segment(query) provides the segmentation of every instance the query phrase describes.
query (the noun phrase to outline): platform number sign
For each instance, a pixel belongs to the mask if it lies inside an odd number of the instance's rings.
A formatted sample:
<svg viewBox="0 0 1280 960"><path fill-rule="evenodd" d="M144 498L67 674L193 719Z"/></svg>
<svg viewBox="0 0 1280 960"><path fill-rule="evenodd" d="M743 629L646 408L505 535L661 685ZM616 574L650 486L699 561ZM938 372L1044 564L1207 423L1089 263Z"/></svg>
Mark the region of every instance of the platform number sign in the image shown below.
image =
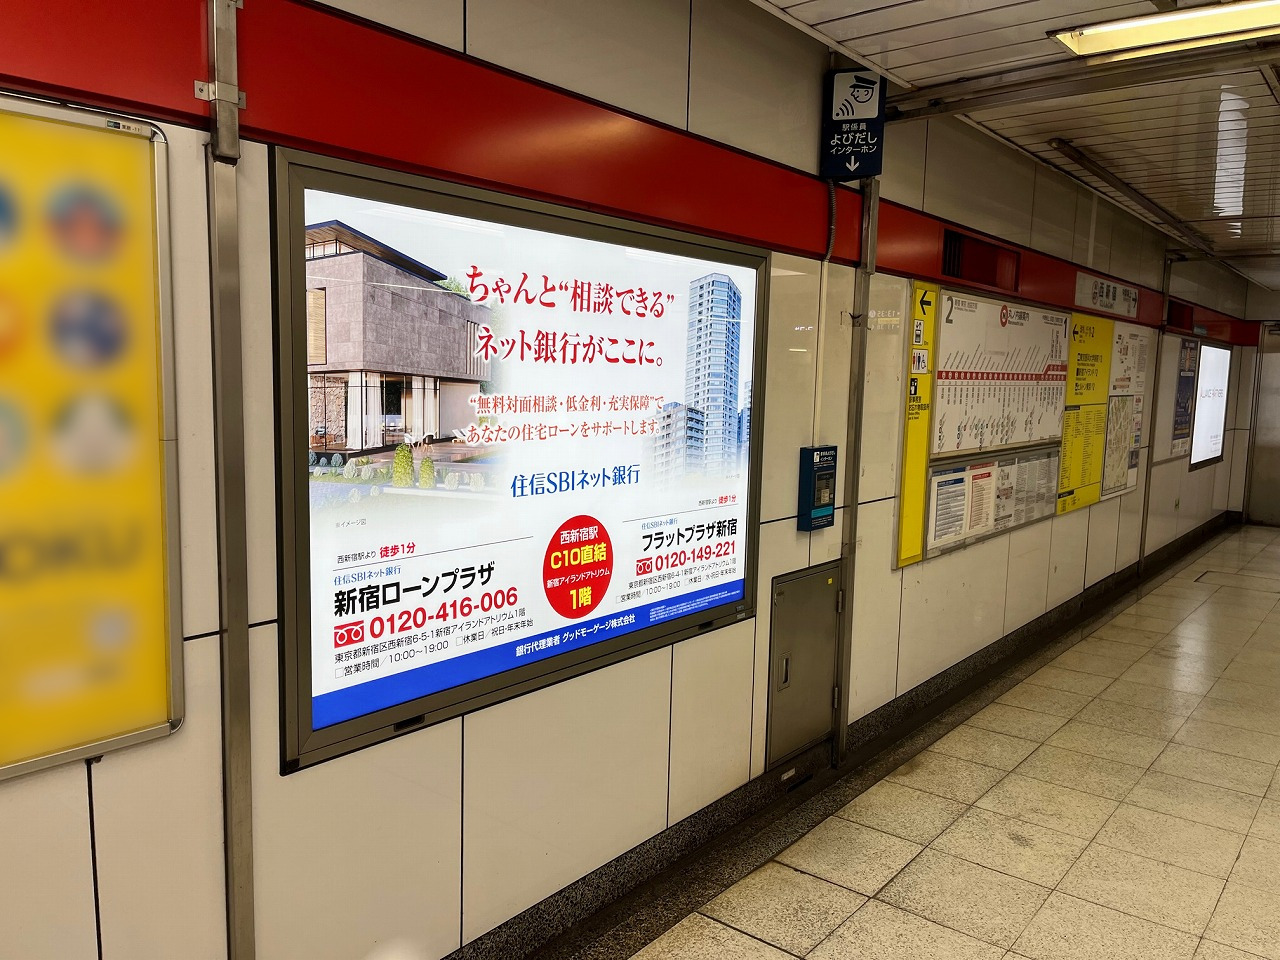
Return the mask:
<svg viewBox="0 0 1280 960"><path fill-rule="evenodd" d="M823 178L842 181L856 180L877 176L881 173L884 127L885 86L881 76L866 70L838 70L827 73L820 154L820 174Z"/></svg>

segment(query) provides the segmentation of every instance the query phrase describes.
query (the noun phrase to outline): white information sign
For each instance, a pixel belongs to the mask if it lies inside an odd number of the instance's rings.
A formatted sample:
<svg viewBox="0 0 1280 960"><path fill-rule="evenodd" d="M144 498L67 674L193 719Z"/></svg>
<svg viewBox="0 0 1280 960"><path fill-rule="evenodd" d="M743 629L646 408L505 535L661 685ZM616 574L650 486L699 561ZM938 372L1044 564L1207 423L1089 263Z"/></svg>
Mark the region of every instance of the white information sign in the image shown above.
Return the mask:
<svg viewBox="0 0 1280 960"><path fill-rule="evenodd" d="M934 455L979 451L1055 439L1061 435L1067 363L1066 338L1068 316L1016 304L964 296L944 291L940 303L932 449Z"/></svg>
<svg viewBox="0 0 1280 960"><path fill-rule="evenodd" d="M1205 343L1201 345L1194 412L1190 464L1195 465L1222 457L1232 350Z"/></svg>
<svg viewBox="0 0 1280 960"><path fill-rule="evenodd" d="M1111 279L1099 277L1083 272L1077 272L1075 303L1080 309L1112 313L1131 318L1137 318L1140 293L1139 288L1123 285Z"/></svg>
<svg viewBox="0 0 1280 960"><path fill-rule="evenodd" d="M306 194L309 378L312 717L315 730L687 616L726 614L746 596L752 379L757 277L756 269L308 190Z"/></svg>

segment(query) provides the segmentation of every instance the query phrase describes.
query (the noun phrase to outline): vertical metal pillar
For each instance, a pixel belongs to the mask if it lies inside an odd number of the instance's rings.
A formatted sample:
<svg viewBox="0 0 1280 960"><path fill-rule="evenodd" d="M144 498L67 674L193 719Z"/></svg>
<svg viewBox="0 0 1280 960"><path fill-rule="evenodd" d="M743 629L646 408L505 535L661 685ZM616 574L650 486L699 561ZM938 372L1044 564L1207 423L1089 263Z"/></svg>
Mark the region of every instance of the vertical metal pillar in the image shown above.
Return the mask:
<svg viewBox="0 0 1280 960"><path fill-rule="evenodd" d="M878 230L879 178L872 178L862 183L861 262L856 272L853 311L854 332L850 364L841 566L841 597L837 675L838 695L835 699L836 718L833 758L838 765L847 755L849 705L852 697L849 680L852 663L854 578L856 559L858 500L861 468L861 445L869 283L876 270L876 249Z"/></svg>
<svg viewBox="0 0 1280 960"><path fill-rule="evenodd" d="M238 90L236 38L237 0L209 0L209 48L213 77L208 83L196 82L196 93L210 102L210 141L207 160L211 270L216 479L217 483L224 834L228 951L230 960L252 960L255 956L248 588L240 280L240 260L236 161L240 155L238 112L243 101Z"/></svg>

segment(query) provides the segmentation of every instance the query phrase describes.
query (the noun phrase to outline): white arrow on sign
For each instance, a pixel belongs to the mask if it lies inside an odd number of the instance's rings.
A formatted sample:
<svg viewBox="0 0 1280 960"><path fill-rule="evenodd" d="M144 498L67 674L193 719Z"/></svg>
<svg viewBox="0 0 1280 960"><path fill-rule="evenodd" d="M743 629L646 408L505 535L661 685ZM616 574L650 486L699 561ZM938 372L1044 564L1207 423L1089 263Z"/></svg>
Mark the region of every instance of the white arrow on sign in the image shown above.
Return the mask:
<svg viewBox="0 0 1280 960"><path fill-rule="evenodd" d="M846 165L849 171L852 172L856 171L859 165L859 161L855 158L850 158Z"/></svg>

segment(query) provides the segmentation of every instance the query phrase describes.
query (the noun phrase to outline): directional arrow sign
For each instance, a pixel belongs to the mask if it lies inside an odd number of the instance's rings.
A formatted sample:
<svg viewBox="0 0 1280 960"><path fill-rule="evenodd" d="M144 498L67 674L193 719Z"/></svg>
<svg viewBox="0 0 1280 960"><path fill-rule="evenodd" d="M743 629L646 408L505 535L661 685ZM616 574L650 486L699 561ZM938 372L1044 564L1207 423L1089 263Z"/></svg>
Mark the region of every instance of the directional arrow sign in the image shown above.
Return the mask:
<svg viewBox="0 0 1280 960"><path fill-rule="evenodd" d="M920 294L919 304L922 312L926 312L931 305L932 307L933 301L928 298L929 294L929 290L922 290Z"/></svg>

